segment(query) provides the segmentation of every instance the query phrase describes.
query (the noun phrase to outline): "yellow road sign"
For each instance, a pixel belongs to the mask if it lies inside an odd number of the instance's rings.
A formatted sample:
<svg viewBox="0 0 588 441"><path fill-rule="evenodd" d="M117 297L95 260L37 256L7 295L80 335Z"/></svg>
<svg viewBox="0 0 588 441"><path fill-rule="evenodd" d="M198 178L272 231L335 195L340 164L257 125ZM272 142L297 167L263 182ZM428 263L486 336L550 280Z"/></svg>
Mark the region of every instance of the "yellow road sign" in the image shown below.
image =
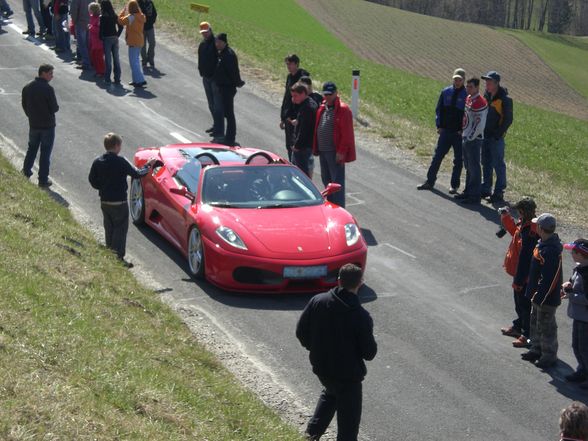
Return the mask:
<svg viewBox="0 0 588 441"><path fill-rule="evenodd" d="M206 13L210 12L209 11L209 6L193 3L190 5L190 9L196 11Z"/></svg>

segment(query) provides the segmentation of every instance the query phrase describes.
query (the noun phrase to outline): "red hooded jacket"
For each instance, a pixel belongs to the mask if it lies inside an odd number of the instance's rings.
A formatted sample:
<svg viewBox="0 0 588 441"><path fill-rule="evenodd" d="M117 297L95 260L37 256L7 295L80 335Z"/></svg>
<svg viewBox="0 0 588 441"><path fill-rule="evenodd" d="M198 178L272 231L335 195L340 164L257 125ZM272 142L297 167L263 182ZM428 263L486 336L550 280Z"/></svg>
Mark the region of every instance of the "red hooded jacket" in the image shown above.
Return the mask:
<svg viewBox="0 0 588 441"><path fill-rule="evenodd" d="M334 135L334 142L336 149L337 156L343 159L336 161L339 163L351 162L356 160L356 155L352 113L348 105L343 103L338 96L334 102L335 111L334 118L335 118L333 131ZM319 153L317 139L318 126L320 121L321 116L324 111L327 103L323 102L318 109L316 117L313 147L313 154L317 157Z"/></svg>

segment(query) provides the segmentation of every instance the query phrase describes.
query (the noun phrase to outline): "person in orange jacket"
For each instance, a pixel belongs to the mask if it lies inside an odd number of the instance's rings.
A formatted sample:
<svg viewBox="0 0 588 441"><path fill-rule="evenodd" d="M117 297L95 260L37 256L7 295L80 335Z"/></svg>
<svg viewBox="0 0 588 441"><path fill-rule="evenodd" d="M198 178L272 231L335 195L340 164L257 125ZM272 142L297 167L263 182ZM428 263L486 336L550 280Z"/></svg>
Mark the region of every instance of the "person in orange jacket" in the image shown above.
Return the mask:
<svg viewBox="0 0 588 441"><path fill-rule="evenodd" d="M132 81L128 84L138 89L145 87L147 83L144 77L140 60L141 49L144 44L144 38L143 29L146 19L139 6L137 0L131 0L119 15L118 21L120 25L125 27L125 38L128 48L129 59L132 75Z"/></svg>
<svg viewBox="0 0 588 441"><path fill-rule="evenodd" d="M328 198L329 201L345 208L345 163L356 161L356 154L353 124L353 116L349 106L340 100L335 83L328 82L323 85L322 93L325 99L317 111L313 147L313 156L319 156L322 182L326 186L331 182L340 184L341 188L339 192L331 194Z"/></svg>
<svg viewBox="0 0 588 441"><path fill-rule="evenodd" d="M503 227L512 237L505 258L503 266L508 274L513 277L512 287L514 292L514 301L517 318L513 321L511 326L501 328L501 334L517 338L513 341L513 347L528 347L529 343L531 302L525 295L532 255L539 237L536 230L536 225L531 222L535 216L536 204L533 199L526 197L516 203L512 208L518 211L518 222L514 219L508 207L503 207L498 210L501 215L501 222Z"/></svg>

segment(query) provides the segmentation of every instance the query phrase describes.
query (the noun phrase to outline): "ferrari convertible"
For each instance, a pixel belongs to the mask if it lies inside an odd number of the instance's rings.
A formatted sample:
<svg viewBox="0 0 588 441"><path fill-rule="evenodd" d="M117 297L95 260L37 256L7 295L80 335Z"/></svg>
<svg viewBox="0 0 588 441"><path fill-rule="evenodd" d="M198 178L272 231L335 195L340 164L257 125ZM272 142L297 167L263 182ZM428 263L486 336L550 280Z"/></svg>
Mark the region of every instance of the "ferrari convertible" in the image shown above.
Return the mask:
<svg viewBox="0 0 588 441"><path fill-rule="evenodd" d="M135 166L142 167L151 157L156 159L146 177L132 180L129 192L131 218L135 225L148 224L185 255L191 276L204 279L225 290L244 292L317 292L336 285L338 270L344 263L354 263L364 268L366 263L367 247L357 223L351 214L344 209L327 201L326 196L340 189L339 184L331 184L321 193L309 178L297 168L273 153L257 149L204 144L178 144L155 148L140 148L134 156Z"/></svg>

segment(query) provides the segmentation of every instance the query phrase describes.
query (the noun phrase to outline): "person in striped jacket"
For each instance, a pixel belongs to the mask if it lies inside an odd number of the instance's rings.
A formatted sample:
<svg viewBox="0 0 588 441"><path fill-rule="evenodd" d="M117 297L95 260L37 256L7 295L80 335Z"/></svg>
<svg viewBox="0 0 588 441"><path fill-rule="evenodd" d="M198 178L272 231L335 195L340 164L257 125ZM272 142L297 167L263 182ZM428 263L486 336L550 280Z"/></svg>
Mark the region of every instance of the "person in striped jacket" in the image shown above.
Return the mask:
<svg viewBox="0 0 588 441"><path fill-rule="evenodd" d="M484 132L488 110L488 104L484 97L480 95L479 90L480 80L477 78L470 78L466 83L466 90L468 94L465 105L465 109L462 127L462 149L464 166L466 170L466 184L463 193L457 194L455 198L466 204L479 204L481 200L481 152L484 136Z"/></svg>

